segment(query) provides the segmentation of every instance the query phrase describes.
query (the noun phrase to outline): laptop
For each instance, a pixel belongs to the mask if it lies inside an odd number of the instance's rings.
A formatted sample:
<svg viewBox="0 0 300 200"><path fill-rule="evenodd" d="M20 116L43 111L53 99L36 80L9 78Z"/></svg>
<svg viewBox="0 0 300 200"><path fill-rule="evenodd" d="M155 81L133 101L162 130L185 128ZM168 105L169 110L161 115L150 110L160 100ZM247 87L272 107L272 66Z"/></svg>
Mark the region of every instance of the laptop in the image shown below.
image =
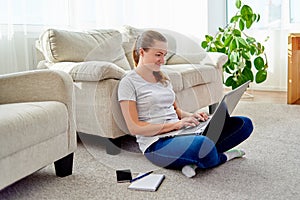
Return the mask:
<svg viewBox="0 0 300 200"><path fill-rule="evenodd" d="M165 134L159 135L159 138L172 137L184 135L205 135L209 137L213 140L218 138L219 134L222 132L224 124L225 124L226 115L230 116L234 110L236 106L240 100L242 96L248 87L251 81L247 81L247 82L243 84L237 88L225 94L222 99L215 111L212 115L210 115L208 120L204 122L200 122L200 124L194 127L186 127L179 130L173 131L170 132Z"/></svg>

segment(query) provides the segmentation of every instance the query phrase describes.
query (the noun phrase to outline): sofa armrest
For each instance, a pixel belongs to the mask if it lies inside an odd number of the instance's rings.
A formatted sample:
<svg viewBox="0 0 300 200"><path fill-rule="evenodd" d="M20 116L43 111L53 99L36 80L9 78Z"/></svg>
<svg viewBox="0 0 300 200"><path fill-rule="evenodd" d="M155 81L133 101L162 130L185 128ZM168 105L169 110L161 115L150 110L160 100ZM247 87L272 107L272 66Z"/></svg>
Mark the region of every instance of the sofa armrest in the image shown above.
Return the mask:
<svg viewBox="0 0 300 200"><path fill-rule="evenodd" d="M222 68L223 65L227 62L228 58L228 56L226 54L218 52L207 52L206 51L207 55L201 62L201 64L208 65L212 65L218 68Z"/></svg>
<svg viewBox="0 0 300 200"><path fill-rule="evenodd" d="M64 62L56 63L50 66L49 69L60 70L65 72L71 75L72 79L75 81L99 81L107 79L121 79L126 72L125 70L115 64L110 62L100 61L89 61L85 62Z"/></svg>
<svg viewBox="0 0 300 200"><path fill-rule="evenodd" d="M48 101L57 101L65 104L67 108L69 117L69 129L68 133L69 141L69 148L71 152L76 146L76 131L75 118L74 114L75 112L73 102L74 95L73 82L70 76L62 71L50 70L31 70L33 71L28 71L8 74L0 75L0 104L17 103L27 102Z"/></svg>
<svg viewBox="0 0 300 200"><path fill-rule="evenodd" d="M183 64L200 64L200 63L207 55L207 53L205 52L198 52L200 53L190 54L179 54L181 55L176 54L171 57L167 62L166 64L168 65Z"/></svg>

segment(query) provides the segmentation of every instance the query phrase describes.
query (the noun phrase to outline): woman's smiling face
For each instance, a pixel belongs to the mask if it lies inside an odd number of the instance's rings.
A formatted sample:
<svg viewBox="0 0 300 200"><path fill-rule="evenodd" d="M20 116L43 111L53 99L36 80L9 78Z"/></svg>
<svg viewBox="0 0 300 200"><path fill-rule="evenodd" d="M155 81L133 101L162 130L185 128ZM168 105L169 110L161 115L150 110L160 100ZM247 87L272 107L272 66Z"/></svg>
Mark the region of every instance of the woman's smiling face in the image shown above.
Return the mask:
<svg viewBox="0 0 300 200"><path fill-rule="evenodd" d="M163 63L164 65L164 60L167 53L167 43L165 42L154 40L154 43L152 47L143 49L140 49L140 54L142 58L141 57L142 64L150 70L153 71L160 71L160 67Z"/></svg>

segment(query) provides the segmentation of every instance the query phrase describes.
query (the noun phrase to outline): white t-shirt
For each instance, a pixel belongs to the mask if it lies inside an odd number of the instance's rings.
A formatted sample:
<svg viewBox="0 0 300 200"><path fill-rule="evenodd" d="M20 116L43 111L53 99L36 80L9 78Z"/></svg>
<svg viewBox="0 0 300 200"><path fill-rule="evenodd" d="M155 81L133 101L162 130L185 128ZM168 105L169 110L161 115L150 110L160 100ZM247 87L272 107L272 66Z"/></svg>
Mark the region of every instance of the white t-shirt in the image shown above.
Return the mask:
<svg viewBox="0 0 300 200"><path fill-rule="evenodd" d="M135 70L131 70L119 83L118 96L118 101L127 100L136 101L137 108L139 120L147 122L154 124L162 124L168 122L175 122L179 120L173 105L175 101L175 94L173 90L170 82L166 85L159 83L151 83L144 80L141 76L137 74ZM146 136L136 135L137 141L142 152L144 153L147 148L160 138L157 136Z"/></svg>

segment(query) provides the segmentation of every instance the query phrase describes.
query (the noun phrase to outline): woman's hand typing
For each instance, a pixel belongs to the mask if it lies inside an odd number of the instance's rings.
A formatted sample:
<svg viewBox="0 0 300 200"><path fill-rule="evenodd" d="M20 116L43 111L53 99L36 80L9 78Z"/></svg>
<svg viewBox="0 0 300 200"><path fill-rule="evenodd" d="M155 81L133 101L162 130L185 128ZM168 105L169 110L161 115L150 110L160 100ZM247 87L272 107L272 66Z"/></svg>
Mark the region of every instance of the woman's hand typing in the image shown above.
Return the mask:
<svg viewBox="0 0 300 200"><path fill-rule="evenodd" d="M196 118L193 116L188 116L190 117L185 117L180 120L176 123L176 128L174 129L178 130L181 129L185 127L192 126L196 126L200 123L197 118Z"/></svg>
<svg viewBox="0 0 300 200"><path fill-rule="evenodd" d="M209 117L208 117L207 113L203 112L198 112L200 113L193 113L195 114L191 115L197 119L199 120L197 121L203 121L201 122L206 121L207 121Z"/></svg>

